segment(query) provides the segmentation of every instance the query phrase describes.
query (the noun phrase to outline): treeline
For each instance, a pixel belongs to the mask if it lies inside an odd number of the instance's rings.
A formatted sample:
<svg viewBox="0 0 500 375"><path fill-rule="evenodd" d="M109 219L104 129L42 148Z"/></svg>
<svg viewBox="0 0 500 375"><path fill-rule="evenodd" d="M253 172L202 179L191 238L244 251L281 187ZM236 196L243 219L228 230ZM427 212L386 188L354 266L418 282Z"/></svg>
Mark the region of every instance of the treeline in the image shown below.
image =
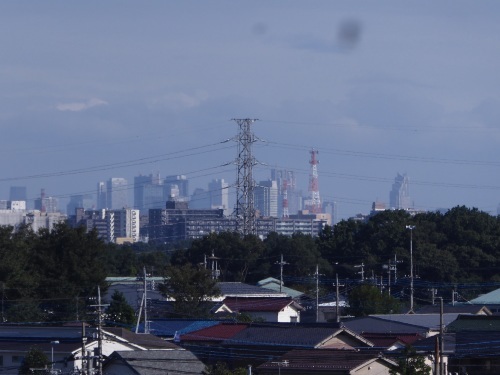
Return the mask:
<svg viewBox="0 0 500 375"><path fill-rule="evenodd" d="M398 279L403 280L410 272L410 232L405 226L413 225L413 260L417 287L422 282L440 284L479 283L477 289L486 283L500 282L500 218L478 210L460 206L443 213L432 212L410 216L406 211L386 211L378 213L365 222L352 220L342 221L333 228L327 226L318 238L300 234L289 237L271 233L263 240L255 236L242 237L235 233L212 234L190 243L179 244L177 249L168 249L147 244L114 245L104 243L94 230L88 233L84 228L71 228L65 224L56 225L52 231L45 230L35 233L28 227L21 227L14 232L12 227L0 227L0 282L2 297L2 321L40 321L75 320L89 313L88 306L96 303L89 298L97 296L97 285L104 294L106 287L105 276L139 276L145 266L148 273L157 276L164 276L168 268L189 264L203 267L214 256L220 270L220 280L253 283L270 276L279 277L281 255L284 261L283 272L286 285L306 291L314 289L314 274L318 265L323 288L334 290L331 282L337 273L342 280L360 280L359 265L363 264L365 279L374 276L387 278L386 264L397 259Z"/></svg>

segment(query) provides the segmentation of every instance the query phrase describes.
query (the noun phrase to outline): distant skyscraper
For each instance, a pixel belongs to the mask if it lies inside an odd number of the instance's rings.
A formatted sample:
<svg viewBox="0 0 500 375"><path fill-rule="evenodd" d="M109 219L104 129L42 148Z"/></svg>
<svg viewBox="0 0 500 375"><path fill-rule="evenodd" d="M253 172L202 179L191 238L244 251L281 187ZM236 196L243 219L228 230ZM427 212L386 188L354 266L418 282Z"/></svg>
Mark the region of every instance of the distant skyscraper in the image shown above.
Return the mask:
<svg viewBox="0 0 500 375"><path fill-rule="evenodd" d="M165 195L164 195L167 200L173 195L175 199L186 200L189 198L189 186L187 177L184 175L173 175L169 176L166 176L164 181L165 191Z"/></svg>
<svg viewBox="0 0 500 375"><path fill-rule="evenodd" d="M277 181L271 180L266 181L261 181L254 189L254 203L255 209L260 212L260 216L265 217L278 217L278 188Z"/></svg>
<svg viewBox="0 0 500 375"><path fill-rule="evenodd" d="M43 213L54 213L59 212L58 205L58 199L53 197L47 197L45 194L45 189L41 189L41 194L40 198L35 199L34 204L34 206L35 210L39 210Z"/></svg>
<svg viewBox="0 0 500 375"><path fill-rule="evenodd" d="M191 196L190 202L189 203L189 207L192 209L210 209L211 207L211 203L210 196L209 192L204 189L200 188L196 188Z"/></svg>
<svg viewBox="0 0 500 375"><path fill-rule="evenodd" d="M283 217L284 212L283 205L285 190L286 188L286 201L288 206L288 210L287 210L289 214L295 214L302 208L301 199L301 193L296 191L296 179L293 171L273 169L271 171L271 180L277 181L278 193L278 216Z"/></svg>
<svg viewBox="0 0 500 375"><path fill-rule="evenodd" d="M392 186L392 189L390 193L390 209L402 209L406 210L411 208L411 203L409 191L409 180L406 174L402 175L398 173Z"/></svg>
<svg viewBox="0 0 500 375"><path fill-rule="evenodd" d="M224 210L224 214L226 217L229 213L229 200L228 183L223 180L225 179L213 179L208 185L208 191L210 198L210 208L214 209L217 208L221 208Z"/></svg>
<svg viewBox="0 0 500 375"><path fill-rule="evenodd" d="M126 178L112 178L107 181L106 190L106 197L108 209L122 209L128 207L128 184Z"/></svg>
<svg viewBox="0 0 500 375"><path fill-rule="evenodd" d="M104 182L99 182L97 185L97 200L96 205L98 210L106 209L107 207L107 200L106 183Z"/></svg>
<svg viewBox="0 0 500 375"><path fill-rule="evenodd" d="M67 215L75 215L77 207L78 208L82 208L85 210L91 209L93 206L93 198L91 194L86 194L84 195L74 195L70 196L70 198L66 211Z"/></svg>
<svg viewBox="0 0 500 375"><path fill-rule="evenodd" d="M27 201L27 188L24 186L11 186L10 189L9 196L9 200L12 201Z"/></svg>
<svg viewBox="0 0 500 375"><path fill-rule="evenodd" d="M156 208L165 208L166 197L164 195L164 186L159 173L155 174L156 175L151 174L148 176L138 176L134 177L134 208L139 209L142 214L147 213L149 209Z"/></svg>

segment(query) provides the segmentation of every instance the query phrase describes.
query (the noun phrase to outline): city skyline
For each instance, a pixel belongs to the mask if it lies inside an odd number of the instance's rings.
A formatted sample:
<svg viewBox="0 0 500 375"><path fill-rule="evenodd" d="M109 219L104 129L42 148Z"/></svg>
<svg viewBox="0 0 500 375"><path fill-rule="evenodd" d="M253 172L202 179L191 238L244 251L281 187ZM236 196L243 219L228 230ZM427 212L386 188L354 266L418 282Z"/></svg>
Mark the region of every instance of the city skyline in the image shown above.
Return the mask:
<svg viewBox="0 0 500 375"><path fill-rule="evenodd" d="M297 189L307 195L310 149L317 149L320 199L338 204L338 220L368 212L373 201L389 202L389 191L397 173L409 175L412 201L418 209L433 210L463 205L496 214L500 199L500 176L497 171L500 139L500 75L496 72L500 61L500 4L491 0L477 3L459 0L452 3L425 1L409 5L387 0L377 2L317 1L314 7L302 1L255 2L240 4L222 0L209 4L189 2L98 2L91 0L82 4L23 2L0 3L3 55L0 65L0 127L3 131L0 140L0 199L8 199L11 186L28 186L28 200L39 198L41 189L62 202L72 195L95 194L97 182L120 176L131 182L139 174L185 175L189 178L191 191L217 177L232 185L236 182L236 142L226 142L237 134L237 126L230 118L257 118L252 130L261 141L254 143L256 182L269 179L270 169L292 170L297 178Z"/></svg>

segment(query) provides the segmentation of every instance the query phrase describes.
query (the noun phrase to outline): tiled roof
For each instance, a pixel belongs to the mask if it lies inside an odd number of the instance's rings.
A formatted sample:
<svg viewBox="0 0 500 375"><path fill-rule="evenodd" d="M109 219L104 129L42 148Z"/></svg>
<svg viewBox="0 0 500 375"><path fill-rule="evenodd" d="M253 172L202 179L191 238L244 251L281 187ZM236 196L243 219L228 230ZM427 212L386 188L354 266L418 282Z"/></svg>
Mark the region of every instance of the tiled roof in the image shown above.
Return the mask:
<svg viewBox="0 0 500 375"><path fill-rule="evenodd" d="M377 354L345 350L327 350L329 349L313 350L292 350L281 357L279 361L269 361L257 367L258 370L275 369L277 371L279 366L286 366L286 370L291 370L304 371L309 369L311 372L316 371L328 371L351 370L355 369L361 365L370 363L376 360L384 361L388 367L392 365L392 362L378 358Z"/></svg>
<svg viewBox="0 0 500 375"><path fill-rule="evenodd" d="M250 326L246 329L239 332L229 339L224 341L222 345L248 345L252 346L257 345L289 346L298 347L313 348L339 331L339 328L328 326L323 327L315 326L291 325L267 325L263 324L259 325Z"/></svg>
<svg viewBox="0 0 500 375"><path fill-rule="evenodd" d="M444 305L443 308L444 313L474 314L480 314L491 315L491 311L486 307L482 305L463 304L457 305ZM415 312L418 314L440 314L440 305L428 305L420 308Z"/></svg>
<svg viewBox="0 0 500 375"><path fill-rule="evenodd" d="M222 296L250 296L254 297L261 296L266 296L285 297L287 294L277 292L273 290L253 285L237 282L219 282L217 285L219 288Z"/></svg>
<svg viewBox="0 0 500 375"><path fill-rule="evenodd" d="M126 362L137 374L142 375L185 374L204 374L205 365L190 351L182 350L149 350L147 351L124 351L114 352L106 362L103 367L105 373L107 368L111 368L116 361L121 362Z"/></svg>
<svg viewBox="0 0 500 375"><path fill-rule="evenodd" d="M398 322L416 326L424 327L430 330L439 330L440 324L440 314L389 314L385 315L373 315L369 316L379 319L394 322ZM459 314L457 313L444 313L443 316L443 324L446 326L455 320L456 320Z"/></svg>
<svg viewBox="0 0 500 375"><path fill-rule="evenodd" d="M361 317L342 321L342 325L359 334L370 333L395 333L402 334L402 333L409 334L418 333L424 335L428 330L426 327L418 326L400 322L380 319L370 316L368 317Z"/></svg>
<svg viewBox="0 0 500 375"><path fill-rule="evenodd" d="M284 293L293 298L297 298L303 295L304 295L304 293L291 288L289 288L283 285L282 284L280 289L280 281L277 279L270 277L257 282L259 283L256 284L260 287L266 288L274 291Z"/></svg>
<svg viewBox="0 0 500 375"><path fill-rule="evenodd" d="M493 316L471 315L460 315L456 320L446 327L446 331L449 332L474 331L500 331L500 316Z"/></svg>
<svg viewBox="0 0 500 375"><path fill-rule="evenodd" d="M255 312L259 311L272 312L278 312L282 310L289 305L294 303L292 299L288 298L274 298L264 297L266 298L251 297L247 298L243 297L228 297L224 299L223 304L228 307L231 311L236 312ZM296 308L300 309L300 305L296 305Z"/></svg>
<svg viewBox="0 0 500 375"><path fill-rule="evenodd" d="M166 337L174 337L175 333L182 334L201 329L207 327L219 324L221 321L207 320L188 320L184 319L172 320L155 320L149 322L149 332L157 336Z"/></svg>
<svg viewBox="0 0 500 375"><path fill-rule="evenodd" d="M187 334L181 335L181 341L222 341L231 338L239 332L247 328L248 324L233 324L227 323L201 329Z"/></svg>
<svg viewBox="0 0 500 375"><path fill-rule="evenodd" d="M138 345L147 349L177 349L178 346L170 342L168 342L158 337L151 334L135 333L123 328L111 327L103 328L104 333L108 332L114 335L122 338L131 343Z"/></svg>
<svg viewBox="0 0 500 375"><path fill-rule="evenodd" d="M374 344L375 348L386 349L400 342L403 346L408 345L413 345L415 342L424 338L425 337L419 334L415 334L381 333L366 333L361 335Z"/></svg>
<svg viewBox="0 0 500 375"><path fill-rule="evenodd" d="M470 303L475 304L487 305L494 304L500 304L500 289L497 289L493 291L486 294L484 294L470 301Z"/></svg>

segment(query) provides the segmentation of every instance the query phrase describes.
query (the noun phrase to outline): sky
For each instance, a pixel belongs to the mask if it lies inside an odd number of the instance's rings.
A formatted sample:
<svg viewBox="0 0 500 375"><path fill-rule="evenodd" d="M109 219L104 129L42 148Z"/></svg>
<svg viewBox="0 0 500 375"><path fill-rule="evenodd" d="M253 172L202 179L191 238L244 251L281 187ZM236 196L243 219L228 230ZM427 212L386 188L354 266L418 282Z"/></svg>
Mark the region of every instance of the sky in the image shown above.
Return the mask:
<svg viewBox="0 0 500 375"><path fill-rule="evenodd" d="M256 181L269 179L271 167L295 171L298 188L307 194L310 169L310 149L318 150L319 191L322 200L337 202L339 220L371 210L372 201L389 202L389 192L398 172L409 176L411 198L416 209L433 210L463 205L496 214L500 199L500 1L333 1L259 0L169 1L91 0L83 1L0 1L0 199L8 199L10 186L27 186L29 199L38 197L41 189L63 201L73 194L95 193L97 182L114 177L128 178L132 205L133 177L140 174L187 175L191 188L205 188L212 178L223 178L232 185L236 180L236 142L230 141L239 131L234 118L258 118L251 128L260 141L253 144L253 154L259 162L254 171Z"/></svg>

